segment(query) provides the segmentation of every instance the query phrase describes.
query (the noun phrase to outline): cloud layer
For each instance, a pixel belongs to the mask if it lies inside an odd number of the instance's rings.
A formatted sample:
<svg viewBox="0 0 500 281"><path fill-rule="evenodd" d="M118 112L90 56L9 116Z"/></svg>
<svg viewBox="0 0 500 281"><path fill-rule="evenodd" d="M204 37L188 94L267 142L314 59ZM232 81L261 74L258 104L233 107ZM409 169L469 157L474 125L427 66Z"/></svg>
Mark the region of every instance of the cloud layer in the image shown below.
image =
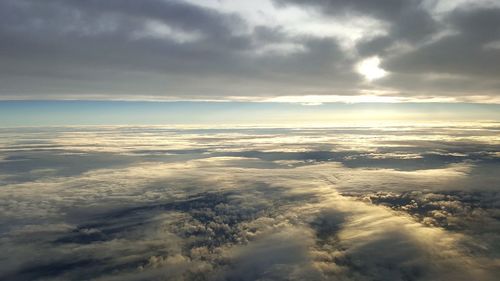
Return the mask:
<svg viewBox="0 0 500 281"><path fill-rule="evenodd" d="M325 102L339 96L375 95L390 96L413 100L432 99L444 101L499 102L498 67L500 33L499 29L500 7L496 1L416 1L342 1L258 0L250 4L231 1L148 0L144 1L52 1L8 0L0 3L0 99L137 99L266 100L281 96L325 96ZM385 71L385 77L357 72L356 65L371 57L381 61L378 73Z"/></svg>
<svg viewBox="0 0 500 281"><path fill-rule="evenodd" d="M1 278L9 280L288 280L494 280L500 271L498 179L496 173L500 164L498 124L474 124L460 127L359 127L292 129L282 128L240 128L230 129L143 127L74 127L35 129L2 129L0 148L0 242Z"/></svg>

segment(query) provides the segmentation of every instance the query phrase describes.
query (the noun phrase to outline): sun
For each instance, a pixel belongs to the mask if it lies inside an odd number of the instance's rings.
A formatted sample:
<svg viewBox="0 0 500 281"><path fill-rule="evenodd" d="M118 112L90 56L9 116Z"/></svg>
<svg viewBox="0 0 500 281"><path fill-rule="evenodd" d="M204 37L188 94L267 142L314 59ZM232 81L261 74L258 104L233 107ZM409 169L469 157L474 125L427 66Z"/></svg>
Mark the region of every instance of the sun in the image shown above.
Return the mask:
<svg viewBox="0 0 500 281"><path fill-rule="evenodd" d="M378 56L374 56L363 60L356 65L356 69L359 74L363 75L365 79L369 81L373 81L384 77L388 74L388 72L380 67L380 59Z"/></svg>

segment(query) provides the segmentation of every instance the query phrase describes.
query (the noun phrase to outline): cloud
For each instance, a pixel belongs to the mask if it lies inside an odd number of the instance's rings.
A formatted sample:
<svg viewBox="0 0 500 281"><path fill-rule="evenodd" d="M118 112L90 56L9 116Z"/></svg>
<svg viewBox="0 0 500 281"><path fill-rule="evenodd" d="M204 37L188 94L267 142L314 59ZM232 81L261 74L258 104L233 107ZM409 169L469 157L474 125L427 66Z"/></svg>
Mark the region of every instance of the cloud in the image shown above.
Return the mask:
<svg viewBox="0 0 500 281"><path fill-rule="evenodd" d="M308 253L308 249L314 242L313 238L308 230L293 228L289 228L277 233L271 234L263 238L242 247L233 249L231 255L234 255L235 268L227 273L226 280L258 280L262 279L281 280L321 280L321 273L311 265Z"/></svg>
<svg viewBox="0 0 500 281"><path fill-rule="evenodd" d="M411 0L374 3L363 1L308 1L262 0L248 4L229 1L168 1L148 0L140 5L134 1L49 1L42 4L32 0L10 1L1 3L0 52L0 99L101 99L166 100L264 100L288 96L359 96L372 89L376 96L385 96L381 92L392 92L398 99L498 103L498 85L495 79L498 49L494 47L499 37L496 29L497 7L486 1L439 2ZM392 74L375 81L368 87L355 70L356 64L370 57L380 57L380 68Z"/></svg>
<svg viewBox="0 0 500 281"><path fill-rule="evenodd" d="M240 87L238 95L264 95L275 90L285 92L283 86L290 83L289 77L300 77L305 75L314 80L309 83L330 83L315 76L329 77L334 72L342 76L335 80L335 84L343 84L349 75L349 71L337 71L338 66L330 63L345 61L335 41L322 38L292 38L278 27L260 26L247 35L238 32L248 24L238 15L179 1L148 1L139 6L134 1L124 2L111 1L103 5L96 2L81 3L77 1L52 1L43 5L32 1L8 1L3 3L2 46L0 55L2 60L2 97L7 98L118 98L122 96L155 96L160 99L220 99L236 93L232 88L217 86L235 81L254 81L253 86ZM253 53L258 56L271 52L290 50L290 45L293 50L305 50L287 58L266 55L256 59ZM326 56L331 57L328 63L322 59ZM20 17L11 17L12 13L18 13ZM278 70L286 75L275 75Z"/></svg>
<svg viewBox="0 0 500 281"><path fill-rule="evenodd" d="M121 155L128 160L118 165L103 165L96 160L95 167L76 173L58 174L58 165L54 174L13 182L2 182L0 205L2 220L0 227L0 258L6 262L0 273L3 279L20 280L40 278L115 280L167 279L172 280L372 280L376 279L443 280L494 280L499 268L496 258L499 238L497 222L499 199L496 194L498 161L494 126L441 127L438 134L435 127L333 128L289 129L285 128L185 129L114 127L101 128L62 128L57 132L20 131L18 140L3 144L3 158L31 151L22 141L49 134L43 142L54 146L31 145L40 161L56 152L93 158ZM385 166L388 161L423 161L428 164L399 170ZM70 157L67 166L82 160ZM88 135L97 141L89 146ZM359 161L356 166L348 166L349 161ZM171 141L162 141L162 137L172 137ZM24 160L28 169L32 160Z"/></svg>

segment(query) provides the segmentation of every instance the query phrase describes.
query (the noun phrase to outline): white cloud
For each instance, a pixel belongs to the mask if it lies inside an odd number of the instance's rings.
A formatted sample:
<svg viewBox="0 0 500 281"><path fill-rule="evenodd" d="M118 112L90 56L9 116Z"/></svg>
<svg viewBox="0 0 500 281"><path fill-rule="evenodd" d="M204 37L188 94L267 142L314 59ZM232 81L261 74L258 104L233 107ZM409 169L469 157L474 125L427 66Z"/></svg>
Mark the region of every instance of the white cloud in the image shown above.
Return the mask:
<svg viewBox="0 0 500 281"><path fill-rule="evenodd" d="M136 39L148 38L168 40L174 41L178 43L191 43L199 40L203 37L200 33L196 32L189 32L176 28L174 28L160 21L154 20L148 20L144 25L144 29L141 31L137 31L132 34L133 39L138 40Z"/></svg>
<svg viewBox="0 0 500 281"><path fill-rule="evenodd" d="M247 32L251 32L253 28L260 26L275 28L283 31L293 37L304 37L333 38L337 39L345 51L351 51L355 44L361 40L366 40L387 34L387 25L380 21L369 17L358 15L346 15L342 17L331 18L324 15L313 9L304 9L304 7L292 6L282 6L278 7L270 0L260 0L248 2L241 1L221 0L205 0L199 1L188 0L190 3L207 7L220 11L237 14L246 20L250 28Z"/></svg>

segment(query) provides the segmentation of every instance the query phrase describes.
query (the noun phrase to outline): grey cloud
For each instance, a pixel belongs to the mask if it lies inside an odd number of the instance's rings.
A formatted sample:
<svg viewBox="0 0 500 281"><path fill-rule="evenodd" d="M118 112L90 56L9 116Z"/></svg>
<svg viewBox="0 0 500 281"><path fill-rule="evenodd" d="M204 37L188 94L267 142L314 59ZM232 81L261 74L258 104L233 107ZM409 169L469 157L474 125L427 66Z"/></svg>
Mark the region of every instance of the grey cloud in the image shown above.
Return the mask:
<svg viewBox="0 0 500 281"><path fill-rule="evenodd" d="M500 37L498 30L498 8L486 5L467 3L436 17L432 10L435 6L428 1L305 1L276 1L280 3L295 3L306 6L314 6L329 15L337 16L346 13L369 15L389 23L389 34L360 42L356 47L361 56L378 55L385 59L382 66L392 74L374 84L398 90L402 95L435 97L439 96L460 97L461 100L468 101L467 96L482 95L492 97L498 97L498 84L494 77L498 77L499 50L494 48L485 48L486 44L498 41ZM408 44L413 50L399 53L395 46ZM449 35L438 35L441 33L449 33Z"/></svg>
<svg viewBox="0 0 500 281"><path fill-rule="evenodd" d="M139 3L132 1L111 1L104 3L93 1L50 1L42 3L34 1L7 1L2 3L2 12L0 59L2 63L2 95L9 98L36 97L74 97L78 98L136 96L192 97L219 98L230 95L263 95L275 91L285 94L288 89L283 88L286 84L332 85L326 78L337 72L340 76L334 80L342 88L357 77L349 71L342 73L338 64L346 59L332 40L312 40L305 38L295 40L296 44L303 45L306 52L287 59L280 56L259 58L247 55L265 44L294 42L279 30L265 32L266 27L261 27L249 34L240 34L247 24L238 16L177 1L150 1ZM181 32L200 34L194 42L176 42L175 38L165 39L134 36L144 33L144 25L153 19ZM231 81L241 81L255 86L235 90L231 85ZM219 84L228 84L222 89Z"/></svg>
<svg viewBox="0 0 500 281"><path fill-rule="evenodd" d="M480 8L472 9L462 8L454 11L446 17L445 21L453 33L434 42L403 54L390 57L384 64L388 70L393 71L397 74L384 84L390 85L394 83L402 89L406 89L417 93L422 86L413 85L409 80L415 79L428 87L427 93L448 91L452 94L461 94L466 95L496 93L499 88L495 78L498 77L499 50L485 47L487 43L497 41L500 37L498 20L500 13L500 9L490 8ZM425 77L425 72L437 74L442 74L442 78L421 80L420 77ZM408 80L404 75L408 75Z"/></svg>
<svg viewBox="0 0 500 281"><path fill-rule="evenodd" d="M498 19L500 14L500 9L481 9L472 11L466 10L459 10L454 12L448 19L450 23L458 32L458 34L448 36L434 43L416 50L408 55L403 55L400 59L396 58L386 64L389 68L399 72L415 72L419 73L425 70L437 73L451 74L480 77L488 77L490 78L498 76L496 65L498 65L498 50L489 50L484 48L484 45L489 42L498 40L500 33L498 27L500 23Z"/></svg>
<svg viewBox="0 0 500 281"><path fill-rule="evenodd" d="M389 24L390 28L389 36L391 41L408 40L411 42L418 41L435 32L439 24L435 21L424 7L422 0L407 0L399 1L395 0L373 1L367 1L357 0L353 1L339 0L321 0L317 1L287 0L277 0L276 2L285 4L288 3L294 3L302 5L312 5L319 9L323 12L334 16L338 16L344 13L349 13L353 16L358 15L371 16L386 22ZM373 40L380 40L379 37Z"/></svg>
<svg viewBox="0 0 500 281"><path fill-rule="evenodd" d="M402 1L284 1L274 1L277 10L292 6L308 11L313 8L328 19L368 17L384 22L388 27L387 34L374 38L360 40L351 52L341 49L339 38L291 34L286 27L252 23L236 12L229 12L180 1L72 1L8 1L0 3L0 75L0 94L2 99L34 98L39 99L138 99L165 98L188 99L223 99L230 96L242 96L258 98L312 94L357 95L360 88L384 86L406 96L457 97L468 102L467 96L484 95L493 99L498 96L497 67L498 49L483 47L487 44L499 40L496 8L464 5L437 18L429 1L408 0ZM378 54L391 75L370 85L363 84L360 76L354 72L354 65L363 58ZM150 22L164 23L163 36L148 36L145 30ZM415 47L411 52L402 52L397 47L405 44ZM437 38L441 32L452 30L458 34ZM435 78L429 78L428 73L436 74Z"/></svg>

